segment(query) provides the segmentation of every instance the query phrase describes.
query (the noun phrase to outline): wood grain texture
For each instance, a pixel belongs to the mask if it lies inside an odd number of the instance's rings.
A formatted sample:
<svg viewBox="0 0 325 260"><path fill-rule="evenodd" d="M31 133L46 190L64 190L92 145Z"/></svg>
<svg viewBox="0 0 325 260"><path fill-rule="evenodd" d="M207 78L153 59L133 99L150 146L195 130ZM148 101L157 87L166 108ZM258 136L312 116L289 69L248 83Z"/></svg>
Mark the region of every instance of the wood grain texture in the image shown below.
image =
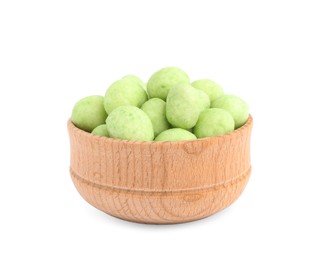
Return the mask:
<svg viewBox="0 0 325 260"><path fill-rule="evenodd" d="M70 169L71 177L78 191L85 200L95 207L113 216L134 222L162 224L186 222L204 218L225 208L235 201L245 188L251 172L250 157L250 140L252 125L252 117L250 116L246 124L232 133L221 136L188 141L172 142L147 142L120 140L111 138L95 136L79 129L68 120L68 128L70 139L71 154Z"/></svg>

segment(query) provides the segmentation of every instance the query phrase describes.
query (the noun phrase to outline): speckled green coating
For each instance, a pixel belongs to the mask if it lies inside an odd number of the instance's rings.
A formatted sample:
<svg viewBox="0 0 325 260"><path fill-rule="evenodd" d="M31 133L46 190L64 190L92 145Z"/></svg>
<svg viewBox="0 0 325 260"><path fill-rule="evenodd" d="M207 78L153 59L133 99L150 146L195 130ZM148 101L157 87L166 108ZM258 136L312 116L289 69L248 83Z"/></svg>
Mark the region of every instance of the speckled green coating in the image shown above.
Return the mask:
<svg viewBox="0 0 325 260"><path fill-rule="evenodd" d="M102 124L102 125L97 126L91 133L95 135L102 136L104 136L109 137L109 136L106 124Z"/></svg>
<svg viewBox="0 0 325 260"><path fill-rule="evenodd" d="M146 90L146 85L138 76L130 74L131 75L127 75L122 78L123 79L127 79L132 80L136 82L143 88Z"/></svg>
<svg viewBox="0 0 325 260"><path fill-rule="evenodd" d="M152 124L150 119L145 112L138 108L133 106L120 106L111 112L108 117L106 121L107 128L109 136L115 138L130 140L146 141L150 141L154 139L154 133Z"/></svg>
<svg viewBox="0 0 325 260"><path fill-rule="evenodd" d="M209 137L222 135L230 132L234 130L234 121L230 113L225 110L217 108L211 108L203 111L200 115L197 123L195 127L194 128L194 134L199 138Z"/></svg>
<svg viewBox="0 0 325 260"><path fill-rule="evenodd" d="M167 119L174 127L178 128L189 129L195 126L199 116L200 112L210 107L210 101L208 96L203 91L193 88L190 84L182 83L171 88L167 98L166 105L166 113Z"/></svg>
<svg viewBox="0 0 325 260"><path fill-rule="evenodd" d="M155 138L155 141L173 141L190 140L194 140L198 138L195 135L188 131L180 128L171 128L173 129L169 129L162 132Z"/></svg>
<svg viewBox="0 0 325 260"><path fill-rule="evenodd" d="M170 128L170 125L166 117L166 102L158 98L152 98L147 101L143 104L141 108L148 116L151 120L153 126L155 137L163 131Z"/></svg>
<svg viewBox="0 0 325 260"><path fill-rule="evenodd" d="M127 79L121 79L115 82L107 89L104 100L104 106L106 111L108 115L116 108L120 106L128 106L128 105L132 106L141 107L144 102L147 101L148 97L146 91L134 80L126 78Z"/></svg>
<svg viewBox="0 0 325 260"><path fill-rule="evenodd" d="M245 124L249 116L249 107L247 103L244 100L237 96L233 95L223 95L215 100L214 102L213 100L211 107L214 108L221 108L226 110L231 114L234 119L235 123L235 129L239 128L240 127Z"/></svg>
<svg viewBox="0 0 325 260"><path fill-rule="evenodd" d="M79 128L85 131L90 132L99 125L104 124L107 117L107 114L104 108L103 101L104 103L104 97L97 95L89 96L82 99L77 102L74 107L72 111L71 120L74 125Z"/></svg>
<svg viewBox="0 0 325 260"><path fill-rule="evenodd" d="M213 81L208 79L200 79L202 80L197 80L191 83L191 85L195 88L199 89L205 92L209 97L211 102L213 101L224 94L224 92L221 86Z"/></svg>
<svg viewBox="0 0 325 260"><path fill-rule="evenodd" d="M149 80L147 84L147 90L150 97L152 98L156 97L162 99L162 100L166 100L168 94L170 89L175 85L181 83L189 83L190 81L189 77L188 76L184 71L179 68L175 67L166 67L154 73Z"/></svg>

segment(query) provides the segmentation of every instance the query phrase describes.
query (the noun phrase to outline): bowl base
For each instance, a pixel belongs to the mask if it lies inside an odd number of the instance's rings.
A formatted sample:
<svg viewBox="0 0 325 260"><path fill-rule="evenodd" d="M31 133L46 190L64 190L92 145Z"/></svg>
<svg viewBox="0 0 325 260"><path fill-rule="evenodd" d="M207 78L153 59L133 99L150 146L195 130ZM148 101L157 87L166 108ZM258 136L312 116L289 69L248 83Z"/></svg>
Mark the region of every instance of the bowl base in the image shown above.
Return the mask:
<svg viewBox="0 0 325 260"><path fill-rule="evenodd" d="M212 215L222 210L232 204L242 193L250 177L251 167L245 172L238 177L226 183L209 188L196 190L182 191L151 192L147 191L135 191L113 188L92 183L80 177L70 168L71 177L78 191L87 202L96 208L108 214L117 218L133 222L145 224L175 224L195 221Z"/></svg>

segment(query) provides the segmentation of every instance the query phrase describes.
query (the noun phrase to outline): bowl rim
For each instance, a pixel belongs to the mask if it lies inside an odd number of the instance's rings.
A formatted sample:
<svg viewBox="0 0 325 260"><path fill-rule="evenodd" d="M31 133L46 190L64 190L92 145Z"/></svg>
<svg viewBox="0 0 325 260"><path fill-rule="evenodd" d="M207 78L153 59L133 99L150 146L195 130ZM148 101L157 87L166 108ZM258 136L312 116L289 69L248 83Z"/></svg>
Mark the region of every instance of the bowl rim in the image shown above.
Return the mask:
<svg viewBox="0 0 325 260"><path fill-rule="evenodd" d="M242 132L252 127L253 122L253 118L250 113L249 116L245 124L231 132L227 133L223 135L208 137L191 140L171 141L148 141L128 140L115 138L103 136L99 136L88 132L81 129L77 127L72 123L71 118L68 119L67 124L69 132L74 132L87 138L92 138L93 140L110 142L123 144L142 145L148 145L152 146L159 145L174 145L178 146L179 144L190 143L197 143L209 141L217 141L218 139L231 138L236 135L238 135Z"/></svg>

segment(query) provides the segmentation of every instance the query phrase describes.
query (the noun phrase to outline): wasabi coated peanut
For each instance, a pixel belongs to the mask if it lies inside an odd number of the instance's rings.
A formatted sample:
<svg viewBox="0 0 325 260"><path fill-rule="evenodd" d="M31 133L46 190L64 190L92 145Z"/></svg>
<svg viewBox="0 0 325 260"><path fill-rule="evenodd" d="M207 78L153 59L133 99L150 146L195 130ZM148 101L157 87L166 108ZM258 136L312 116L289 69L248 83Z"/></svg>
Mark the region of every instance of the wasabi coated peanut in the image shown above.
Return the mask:
<svg viewBox="0 0 325 260"><path fill-rule="evenodd" d="M104 108L103 101L104 103L104 97L97 95L89 96L82 99L77 102L74 107L72 112L71 119L72 123L79 128L85 131L90 132L99 125L104 124L107 117L107 114Z"/></svg>
<svg viewBox="0 0 325 260"><path fill-rule="evenodd" d="M189 84L181 83L171 88L167 98L166 105L166 113L167 119L174 127L178 128L189 129L195 126L199 116L200 112L210 107L210 101L208 96L202 91L194 88Z"/></svg>
<svg viewBox="0 0 325 260"><path fill-rule="evenodd" d="M249 116L249 107L247 103L242 99L237 96L233 95L224 95L220 97L213 101L211 107L214 108L221 108L227 110L232 116L235 122L235 129L239 128L240 127L245 124Z"/></svg>
<svg viewBox="0 0 325 260"><path fill-rule="evenodd" d="M125 76L121 79L127 79L132 80L138 83L142 88L146 90L146 85L140 78L135 75L130 74Z"/></svg>
<svg viewBox="0 0 325 260"><path fill-rule="evenodd" d="M162 132L155 138L155 141L174 141L189 140L193 140L197 139L195 135L188 131L180 128L171 128L173 129L169 129Z"/></svg>
<svg viewBox="0 0 325 260"><path fill-rule="evenodd" d="M104 100L104 106L106 111L108 115L116 108L120 106L125 106L129 105L139 107L145 102L148 98L146 91L134 80L128 78L124 78L119 80L115 82L110 86L106 92Z"/></svg>
<svg viewBox="0 0 325 260"><path fill-rule="evenodd" d="M230 132L234 130L234 126L235 124L233 118L230 113L225 110L217 108L211 108L203 111L200 115L197 123L195 127L194 128L194 134L199 138L209 137L222 135Z"/></svg>
<svg viewBox="0 0 325 260"><path fill-rule="evenodd" d="M181 83L189 83L190 81L188 75L182 70L176 67L167 67L158 71L152 75L147 84L147 90L150 97L152 98L156 97L162 99L162 100L166 100L168 94L170 89L175 85Z"/></svg>
<svg viewBox="0 0 325 260"><path fill-rule="evenodd" d="M213 81L208 79L200 79L202 80L197 80L191 83L191 85L195 88L199 89L205 92L209 97L211 102L213 101L224 94L224 92L221 86Z"/></svg>
<svg viewBox="0 0 325 260"><path fill-rule="evenodd" d="M155 137L163 131L170 128L170 125L166 117L166 102L158 98L152 98L147 101L143 104L141 108L148 116L151 120L153 126Z"/></svg>
<svg viewBox="0 0 325 260"><path fill-rule="evenodd" d="M102 124L102 125L97 126L91 133L95 135L102 136L104 136L109 137L107 128L106 124Z"/></svg>
<svg viewBox="0 0 325 260"><path fill-rule="evenodd" d="M133 106L120 106L112 111L107 118L106 122L108 133L110 137L129 140L150 141L154 139L154 133L152 124L150 119L145 112L138 108Z"/></svg>

